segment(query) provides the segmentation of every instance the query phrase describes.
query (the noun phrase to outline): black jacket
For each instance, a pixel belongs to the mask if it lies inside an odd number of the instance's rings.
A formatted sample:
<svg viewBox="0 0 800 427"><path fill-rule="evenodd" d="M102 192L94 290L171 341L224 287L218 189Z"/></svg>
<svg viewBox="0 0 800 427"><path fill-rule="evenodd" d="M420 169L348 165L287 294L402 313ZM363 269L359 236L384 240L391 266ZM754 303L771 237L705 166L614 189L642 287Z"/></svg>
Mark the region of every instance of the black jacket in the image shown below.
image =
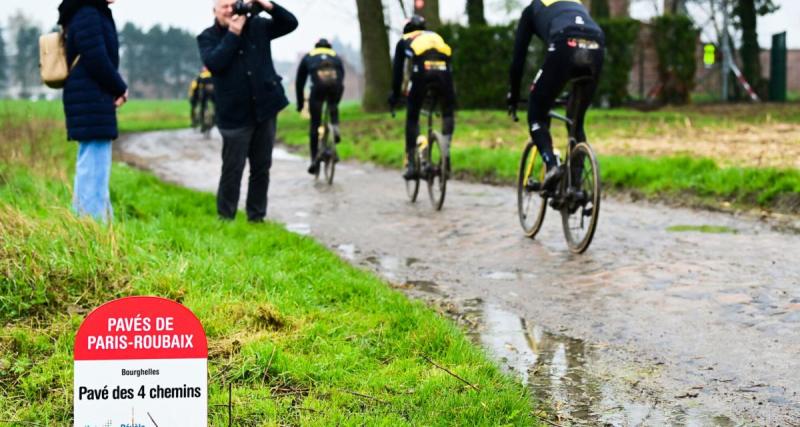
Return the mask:
<svg viewBox="0 0 800 427"><path fill-rule="evenodd" d="M329 86L338 90L342 89L345 76L345 72L342 60L338 56L336 52L330 48L316 48L303 57L298 68L295 80L295 84L296 98L298 102L304 98L304 88L310 74L313 87ZM320 77L319 71L327 72L331 70L335 70L335 78L333 82L324 82Z"/></svg>
<svg viewBox="0 0 800 427"><path fill-rule="evenodd" d="M560 38L575 37L584 37L603 43L605 38L603 31L590 16L585 7L579 2L562 0L547 4L541 0L535 0L524 9L520 17L515 38L514 53L510 72L511 94L518 94L526 57L531 38L534 34L543 41L546 46Z"/></svg>
<svg viewBox="0 0 800 427"><path fill-rule="evenodd" d="M67 22L66 50L68 63L72 64L75 58L80 54L80 59L69 75L64 87L63 98L67 129L68 139L84 142L91 141L116 139L118 135L116 111L114 100L125 93L127 86L118 72L119 60L118 50L119 46L115 24L108 11L101 11L92 6L82 6Z"/></svg>
<svg viewBox="0 0 800 427"><path fill-rule="evenodd" d="M234 34L216 23L197 37L201 57L205 66L211 71L215 89L217 124L221 129L234 129L249 126L272 118L289 103L281 83L281 78L276 72L272 61L271 48L271 40L292 32L298 25L296 18L287 10L273 3L274 7L270 14L272 19L253 17L248 20L240 36Z"/></svg>
<svg viewBox="0 0 800 427"><path fill-rule="evenodd" d="M452 53L451 47L442 39L440 35L432 31L414 31L405 34L396 44L392 65L392 94L397 97L405 94L400 94L403 83L405 67L407 66L407 61L411 61L411 75L406 77L413 78L422 75L429 71L425 64L430 63L442 64L443 68L435 71L452 73L451 57ZM420 42L421 48L416 48L415 42Z"/></svg>

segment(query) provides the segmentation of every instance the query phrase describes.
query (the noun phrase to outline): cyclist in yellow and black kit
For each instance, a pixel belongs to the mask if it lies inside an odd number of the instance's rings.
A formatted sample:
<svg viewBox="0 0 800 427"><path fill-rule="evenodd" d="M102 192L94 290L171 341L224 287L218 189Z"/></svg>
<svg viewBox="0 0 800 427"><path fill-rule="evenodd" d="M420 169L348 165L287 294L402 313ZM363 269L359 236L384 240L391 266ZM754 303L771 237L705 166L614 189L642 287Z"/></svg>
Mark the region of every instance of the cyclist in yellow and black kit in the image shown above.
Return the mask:
<svg viewBox="0 0 800 427"><path fill-rule="evenodd" d="M548 190L553 188L563 173L553 152L549 113L561 91L569 81L576 81L567 106L567 114L575 123L577 142L585 142L584 119L597 87L604 60L604 33L591 17L579 0L535 0L523 10L519 21L510 73L510 88L507 98L509 111L515 111L519 101L520 83L530 40L535 33L548 47L544 62L531 87L528 102L528 119L529 131L548 169L541 187Z"/></svg>
<svg viewBox="0 0 800 427"><path fill-rule="evenodd" d="M191 118L193 127L200 126L203 119L203 115L209 102L213 102L214 89L211 72L204 66L199 75L190 83L189 96L191 107Z"/></svg>
<svg viewBox="0 0 800 427"><path fill-rule="evenodd" d="M403 37L397 44L393 61L393 75L392 92L388 101L392 109L398 104L403 91L404 71L408 71L410 87L407 93L407 113L405 135L405 145L408 162L408 167L403 176L407 180L416 178L416 171L414 151L416 147L416 140L419 134L419 119L422 106L429 89L436 90L442 110L443 123L441 148L449 169L449 149L455 125L454 115L455 105L455 92L452 78L451 49L439 35L432 31L426 31L424 18L415 14L403 28Z"/></svg>
<svg viewBox="0 0 800 427"><path fill-rule="evenodd" d="M342 61L327 40L323 38L316 43L314 49L303 58L298 68L295 83L297 106L297 112L302 111L304 104L304 90L308 76L311 75L312 88L309 97L309 110L311 118L309 133L311 164L308 169L309 174L315 174L320 170L317 156L319 135L318 129L321 124L323 105L327 102L335 143L340 142L338 106L341 100L344 90L345 71Z"/></svg>

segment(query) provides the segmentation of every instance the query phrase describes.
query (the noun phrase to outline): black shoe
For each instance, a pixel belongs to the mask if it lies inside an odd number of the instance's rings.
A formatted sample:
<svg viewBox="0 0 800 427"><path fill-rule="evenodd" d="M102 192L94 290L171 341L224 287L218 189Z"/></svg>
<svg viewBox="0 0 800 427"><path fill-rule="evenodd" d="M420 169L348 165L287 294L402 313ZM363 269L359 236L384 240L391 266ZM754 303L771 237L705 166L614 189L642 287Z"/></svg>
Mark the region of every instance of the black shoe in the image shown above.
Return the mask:
<svg viewBox="0 0 800 427"><path fill-rule="evenodd" d="M333 125L331 126L332 128L334 137L334 141L337 145L339 142L340 144L341 138L338 125Z"/></svg>
<svg viewBox="0 0 800 427"><path fill-rule="evenodd" d="M563 174L563 170L560 166L556 166L548 169L546 173L543 181L541 187L546 191L553 191L556 187L560 180Z"/></svg>
<svg viewBox="0 0 800 427"><path fill-rule="evenodd" d="M411 162L410 161L405 172L402 177L406 180L414 180L418 178L418 174L415 165Z"/></svg>
<svg viewBox="0 0 800 427"><path fill-rule="evenodd" d="M310 166L309 166L307 170L309 174L314 175L318 174L319 172L319 163L317 162L312 162Z"/></svg>
<svg viewBox="0 0 800 427"><path fill-rule="evenodd" d="M251 219L248 219L248 223L253 224L262 224L266 221L265 220L264 218L255 218Z"/></svg>
<svg viewBox="0 0 800 427"><path fill-rule="evenodd" d="M542 184L538 181L531 177L525 185L525 190L528 192L540 192L542 188Z"/></svg>

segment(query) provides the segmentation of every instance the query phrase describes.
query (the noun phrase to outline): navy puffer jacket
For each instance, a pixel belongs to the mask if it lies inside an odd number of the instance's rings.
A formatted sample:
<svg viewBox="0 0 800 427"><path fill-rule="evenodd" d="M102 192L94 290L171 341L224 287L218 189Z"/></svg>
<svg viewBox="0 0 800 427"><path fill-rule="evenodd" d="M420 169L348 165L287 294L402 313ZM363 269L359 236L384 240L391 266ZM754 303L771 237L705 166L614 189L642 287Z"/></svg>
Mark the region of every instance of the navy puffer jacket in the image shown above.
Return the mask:
<svg viewBox="0 0 800 427"><path fill-rule="evenodd" d="M80 59L75 67L70 73L64 88L63 99L68 135L68 139L80 141L111 140L118 138L116 111L114 100L126 92L127 86L118 72L119 60L119 45L115 23L112 17L91 6L84 6L77 11L67 25L66 51L69 65L80 54Z"/></svg>

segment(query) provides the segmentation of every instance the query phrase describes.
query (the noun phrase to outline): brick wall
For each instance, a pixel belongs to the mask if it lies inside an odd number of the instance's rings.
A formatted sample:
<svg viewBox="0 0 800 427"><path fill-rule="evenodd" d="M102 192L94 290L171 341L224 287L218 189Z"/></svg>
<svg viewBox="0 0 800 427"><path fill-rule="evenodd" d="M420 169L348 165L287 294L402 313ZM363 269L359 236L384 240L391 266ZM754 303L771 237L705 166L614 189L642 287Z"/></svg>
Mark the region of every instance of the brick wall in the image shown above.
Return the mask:
<svg viewBox="0 0 800 427"><path fill-rule="evenodd" d="M644 98L659 86L658 71L658 59L652 39L652 26L643 22L637 41L634 62L630 76L628 91L635 98ZM721 92L721 75L719 67L721 60L721 53L718 49L717 67L706 69L703 60L703 44L699 42L696 48L697 68L695 79L695 93L704 93L715 96ZM790 49L787 54L787 66L788 70L787 85L789 91L800 92L800 49ZM770 58L770 50L763 50L761 54L762 73L765 78L769 78ZM732 78L731 84L736 84Z"/></svg>

